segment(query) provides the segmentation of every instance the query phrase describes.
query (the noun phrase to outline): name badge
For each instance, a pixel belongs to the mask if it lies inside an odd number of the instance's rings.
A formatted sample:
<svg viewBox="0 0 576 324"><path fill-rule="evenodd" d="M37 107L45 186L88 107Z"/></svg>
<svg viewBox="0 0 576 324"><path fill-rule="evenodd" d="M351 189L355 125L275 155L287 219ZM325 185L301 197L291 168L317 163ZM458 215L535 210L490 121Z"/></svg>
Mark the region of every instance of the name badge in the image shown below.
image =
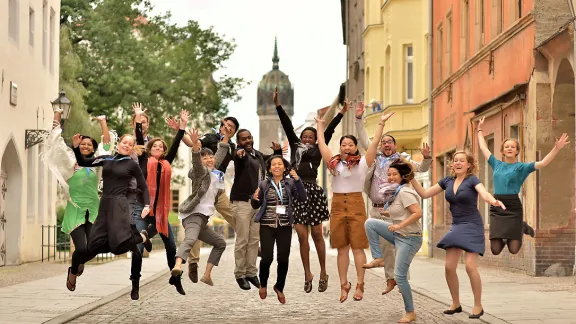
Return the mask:
<svg viewBox="0 0 576 324"><path fill-rule="evenodd" d="M282 215L286 214L286 206L284 205L279 205L277 206L276 207L276 213L278 214L282 214Z"/></svg>
<svg viewBox="0 0 576 324"><path fill-rule="evenodd" d="M346 178L351 176L351 173L349 169L345 167L340 173L340 175Z"/></svg>

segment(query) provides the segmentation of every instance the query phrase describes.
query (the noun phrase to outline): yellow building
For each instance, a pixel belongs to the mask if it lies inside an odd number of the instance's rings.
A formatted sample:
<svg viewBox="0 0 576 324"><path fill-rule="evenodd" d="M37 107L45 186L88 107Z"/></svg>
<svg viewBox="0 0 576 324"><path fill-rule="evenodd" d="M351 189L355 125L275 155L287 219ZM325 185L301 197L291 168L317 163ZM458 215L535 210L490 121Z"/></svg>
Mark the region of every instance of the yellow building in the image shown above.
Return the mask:
<svg viewBox="0 0 576 324"><path fill-rule="evenodd" d="M419 150L424 142L428 142L428 82L427 45L428 29L428 0L365 0L365 29L363 35L365 51L365 94L364 101L367 105L365 125L368 135L373 136L382 111L396 113L387 123L383 132L394 136L397 142L397 151L411 154L413 160L420 161L422 157ZM428 252L430 209L429 201L424 201L422 206L424 214L422 221L424 230L424 240L420 253L427 256ZM428 173L418 173L417 178L425 186L429 186Z"/></svg>

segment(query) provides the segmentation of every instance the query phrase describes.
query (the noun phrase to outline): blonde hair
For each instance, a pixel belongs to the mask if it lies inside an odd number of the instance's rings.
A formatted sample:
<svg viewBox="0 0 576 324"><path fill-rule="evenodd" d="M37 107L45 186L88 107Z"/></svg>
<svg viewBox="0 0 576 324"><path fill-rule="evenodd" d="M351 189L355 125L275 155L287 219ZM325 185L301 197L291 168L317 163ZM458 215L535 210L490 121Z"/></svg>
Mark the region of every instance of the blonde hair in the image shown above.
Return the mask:
<svg viewBox="0 0 576 324"><path fill-rule="evenodd" d="M520 152L520 144L518 140L513 138L507 138L502 142L500 150L501 154L502 153L504 149L504 146L506 142L511 141L515 142L517 151L516 156L518 156Z"/></svg>
<svg viewBox="0 0 576 324"><path fill-rule="evenodd" d="M134 145L131 153L135 153L137 156L141 156L145 149L146 148L142 145L137 145L135 136L131 134L125 134L121 136L118 142L119 144L125 137L129 136L132 137L134 141Z"/></svg>
<svg viewBox="0 0 576 324"><path fill-rule="evenodd" d="M473 175L475 175L477 171L477 165L476 161L474 157L470 152L462 150L460 150L455 152L452 156L452 158L450 164L450 176L452 177L456 177L453 167L455 157L459 154L464 154L466 157L467 162L471 165L470 166L467 171L466 175L467 177Z"/></svg>

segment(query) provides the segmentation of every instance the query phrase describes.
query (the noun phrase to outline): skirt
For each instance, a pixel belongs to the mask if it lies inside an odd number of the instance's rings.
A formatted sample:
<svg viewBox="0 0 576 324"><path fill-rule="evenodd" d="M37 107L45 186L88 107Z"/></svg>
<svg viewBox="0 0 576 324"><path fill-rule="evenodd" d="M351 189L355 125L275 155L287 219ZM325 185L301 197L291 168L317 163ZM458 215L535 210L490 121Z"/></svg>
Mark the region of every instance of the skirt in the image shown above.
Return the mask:
<svg viewBox="0 0 576 324"><path fill-rule="evenodd" d="M307 199L304 203L296 200L294 202L295 207L294 212L294 224L301 224L310 226L314 226L322 224L322 222L327 221L330 217L330 213L328 207L328 201L323 189L315 183L303 182L307 195Z"/></svg>
<svg viewBox="0 0 576 324"><path fill-rule="evenodd" d="M498 206L490 206L490 239L523 240L523 207L519 197L516 193L511 195L494 195L495 199L502 201L506 208L505 210Z"/></svg>
<svg viewBox="0 0 576 324"><path fill-rule="evenodd" d="M364 224L367 218L362 193L333 193L330 224L331 246L334 248L343 248L349 246L353 249L367 249L369 246L365 230Z"/></svg>
<svg viewBox="0 0 576 324"><path fill-rule="evenodd" d="M484 227L483 223L464 222L453 224L450 229L442 238L438 243L437 247L445 250L449 248L457 248L468 252L477 253L482 257L485 251L485 244Z"/></svg>

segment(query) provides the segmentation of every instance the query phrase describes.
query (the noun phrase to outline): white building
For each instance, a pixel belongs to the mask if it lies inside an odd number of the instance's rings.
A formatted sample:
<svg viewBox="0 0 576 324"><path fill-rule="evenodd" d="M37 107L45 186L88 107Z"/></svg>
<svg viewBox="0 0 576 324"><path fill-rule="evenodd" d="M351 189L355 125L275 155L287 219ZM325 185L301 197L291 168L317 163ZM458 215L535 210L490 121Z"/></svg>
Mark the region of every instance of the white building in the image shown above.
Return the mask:
<svg viewBox="0 0 576 324"><path fill-rule="evenodd" d="M38 158L43 146L39 144L27 148L26 143L32 144L35 133L26 130L50 129L53 117L51 101L58 97L59 67L59 22L60 0L1 0L0 5L0 66L1 73L0 94L0 249L0 266L13 265L40 260L42 252L42 225L55 225L56 221L54 203L56 195L55 181Z"/></svg>

